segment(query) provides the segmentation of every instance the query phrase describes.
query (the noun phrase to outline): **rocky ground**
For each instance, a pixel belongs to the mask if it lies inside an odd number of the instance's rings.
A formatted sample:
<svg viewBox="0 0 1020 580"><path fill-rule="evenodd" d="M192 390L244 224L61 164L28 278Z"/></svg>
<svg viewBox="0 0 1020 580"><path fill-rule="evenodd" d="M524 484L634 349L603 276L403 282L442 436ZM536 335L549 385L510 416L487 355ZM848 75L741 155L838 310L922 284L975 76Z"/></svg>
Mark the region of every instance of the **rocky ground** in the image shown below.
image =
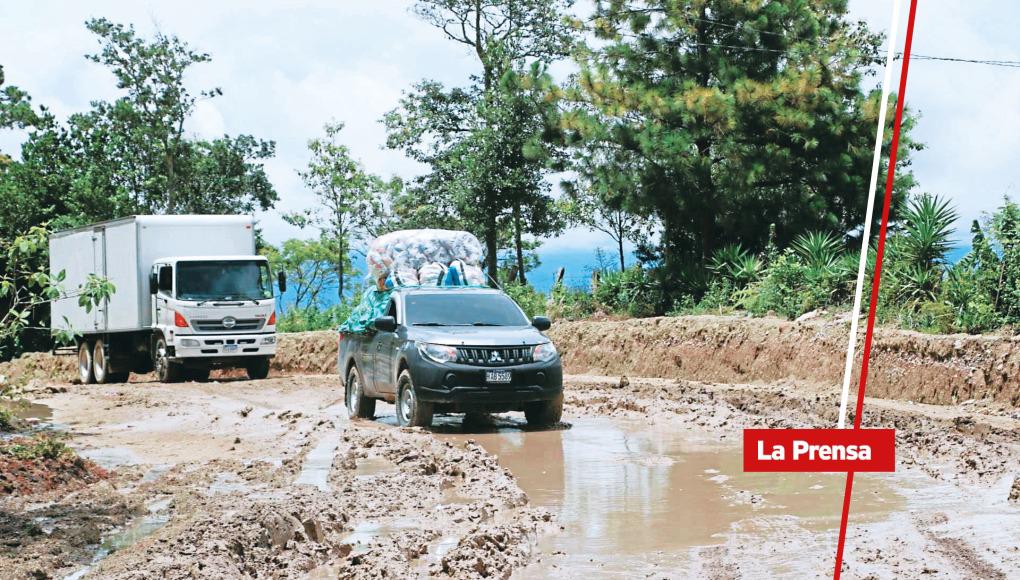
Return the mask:
<svg viewBox="0 0 1020 580"><path fill-rule="evenodd" d="M329 332L286 337L271 378L253 382L227 376L205 383L160 384L145 376L120 385L77 385L64 380L71 375L69 361L36 354L0 367L1 379L32 401L21 437L56 436L81 455L59 455L73 477L49 478L45 463L23 464L0 494L0 576L18 578L280 577L345 578L420 577L710 577L829 577L831 570L842 478L830 475L819 495L802 495L700 467L697 456L735 464L741 429L749 427L828 427L836 423L836 387L777 371L754 384L608 374L608 354L584 350L574 327L561 330L568 370L595 370L601 374L568 376L565 423L555 430L534 432L513 415L469 423L443 418L432 431L395 428L388 404L377 421L348 421L335 376L327 374L336 341ZM848 578L1005 578L1020 567L1020 418L999 389L995 397L939 406L889 398L866 400L864 425L898 429L898 471L888 478L858 476L843 571ZM654 367L654 375L734 373L742 366L754 378L747 335L719 347L721 362ZM620 461L624 485L653 503L621 507L601 489L619 482L583 476L611 464ZM711 524L688 510L701 503L726 509L729 518L703 534L691 533ZM598 456L603 426L622 434L622 452ZM667 440L710 453L678 454L666 448ZM618 367L649 366L622 350ZM578 513L568 514L562 497L580 498ZM666 528L638 537L664 513ZM990 347L994 360L1014 360L1000 353L1001 341ZM671 352L694 353L678 338ZM655 536L675 533L685 538L665 543ZM805 525L804 513L825 515ZM959 361L945 360L947 368L963 368Z"/></svg>

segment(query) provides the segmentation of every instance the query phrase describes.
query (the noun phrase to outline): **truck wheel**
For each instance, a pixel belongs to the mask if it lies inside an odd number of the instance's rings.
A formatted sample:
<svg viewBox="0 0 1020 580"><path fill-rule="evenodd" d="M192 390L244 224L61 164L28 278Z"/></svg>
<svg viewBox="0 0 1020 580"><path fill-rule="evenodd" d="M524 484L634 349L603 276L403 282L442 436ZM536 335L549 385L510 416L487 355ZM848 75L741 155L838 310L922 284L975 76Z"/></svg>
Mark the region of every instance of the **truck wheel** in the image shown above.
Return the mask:
<svg viewBox="0 0 1020 580"><path fill-rule="evenodd" d="M154 369L160 382L169 383L176 382L181 379L182 370L181 366L169 360L168 348L164 337L159 336L156 342L154 356Z"/></svg>
<svg viewBox="0 0 1020 580"><path fill-rule="evenodd" d="M396 403L396 413L398 424L402 426L410 426L427 427L431 426L433 417L433 407L432 403L421 401L416 394L409 371L403 370L398 378L398 395Z"/></svg>
<svg viewBox="0 0 1020 580"><path fill-rule="evenodd" d="M92 384L94 380L92 357L92 351L87 340L82 340L78 346L78 365L79 379L82 384Z"/></svg>
<svg viewBox="0 0 1020 580"><path fill-rule="evenodd" d="M351 418L355 417L369 419L373 418L375 414L376 400L365 396L362 382L360 374L356 366L352 366L347 378L345 392L345 400L348 413Z"/></svg>
<svg viewBox="0 0 1020 580"><path fill-rule="evenodd" d="M247 374L250 380L257 380L264 379L268 376L270 368L270 362L268 357L260 357L246 364Z"/></svg>
<svg viewBox="0 0 1020 580"><path fill-rule="evenodd" d="M129 372L115 372L110 370L110 362L105 343L102 339L98 339L95 343L92 353L93 374L95 382L99 384L116 383L121 383L126 382L129 376Z"/></svg>
<svg viewBox="0 0 1020 580"><path fill-rule="evenodd" d="M563 403L564 401L562 392L557 397L551 400L533 402L525 404L525 414L527 422L531 426L549 426L557 423L562 419Z"/></svg>

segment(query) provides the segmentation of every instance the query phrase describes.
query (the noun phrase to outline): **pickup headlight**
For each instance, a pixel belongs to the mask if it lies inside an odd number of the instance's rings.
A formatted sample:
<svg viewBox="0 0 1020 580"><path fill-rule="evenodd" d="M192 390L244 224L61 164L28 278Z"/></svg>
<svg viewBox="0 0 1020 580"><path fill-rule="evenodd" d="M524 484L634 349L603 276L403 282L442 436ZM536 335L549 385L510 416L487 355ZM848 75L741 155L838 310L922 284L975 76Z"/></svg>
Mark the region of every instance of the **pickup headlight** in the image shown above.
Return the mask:
<svg viewBox="0 0 1020 580"><path fill-rule="evenodd" d="M549 343L540 344L535 346L533 352L533 360L537 362L544 362L554 360L558 353L553 343L549 342Z"/></svg>
<svg viewBox="0 0 1020 580"><path fill-rule="evenodd" d="M421 342L417 342L417 346L419 353L425 358L440 363L444 363L455 362L457 358L457 348L449 346Z"/></svg>

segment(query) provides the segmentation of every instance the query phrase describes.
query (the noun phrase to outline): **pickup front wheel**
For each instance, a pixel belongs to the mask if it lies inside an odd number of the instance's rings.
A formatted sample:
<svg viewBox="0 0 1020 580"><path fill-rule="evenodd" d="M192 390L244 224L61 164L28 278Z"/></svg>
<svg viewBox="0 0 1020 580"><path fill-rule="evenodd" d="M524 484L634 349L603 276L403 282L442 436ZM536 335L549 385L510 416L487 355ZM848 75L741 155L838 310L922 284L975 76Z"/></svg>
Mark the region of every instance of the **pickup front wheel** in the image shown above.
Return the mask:
<svg viewBox="0 0 1020 580"><path fill-rule="evenodd" d="M562 393L552 400L532 402L525 404L525 414L527 422L531 426L541 427L554 425L560 421L562 417L563 405L563 396Z"/></svg>
<svg viewBox="0 0 1020 580"><path fill-rule="evenodd" d="M403 370L398 378L398 395L396 403L396 414L399 426L411 426L426 427L431 426L433 417L433 404L420 400L415 392L409 371Z"/></svg>
<svg viewBox="0 0 1020 580"><path fill-rule="evenodd" d="M345 397L346 405L349 417L353 418L355 417L369 419L374 417L375 411L376 399L365 397L362 379L356 366L352 366L347 377Z"/></svg>

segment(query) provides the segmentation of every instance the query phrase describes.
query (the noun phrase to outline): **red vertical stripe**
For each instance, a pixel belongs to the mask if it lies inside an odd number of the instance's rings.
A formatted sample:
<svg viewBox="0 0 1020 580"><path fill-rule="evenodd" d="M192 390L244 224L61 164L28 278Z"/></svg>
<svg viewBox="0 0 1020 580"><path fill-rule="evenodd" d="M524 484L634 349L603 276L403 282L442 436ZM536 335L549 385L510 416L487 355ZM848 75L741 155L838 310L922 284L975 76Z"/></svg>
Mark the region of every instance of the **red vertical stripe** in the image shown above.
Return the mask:
<svg viewBox="0 0 1020 580"><path fill-rule="evenodd" d="M864 345L862 356L862 364L854 418L854 428L859 429L861 425L863 408L879 293L880 280L890 211L902 117L905 101L906 88L917 4L917 0L911 0L903 57L903 62L897 97L897 103L893 128L893 135L890 150L883 210L877 250L875 269ZM837 547L834 575L835 580L840 579L852 491L854 472L850 471L847 475Z"/></svg>

